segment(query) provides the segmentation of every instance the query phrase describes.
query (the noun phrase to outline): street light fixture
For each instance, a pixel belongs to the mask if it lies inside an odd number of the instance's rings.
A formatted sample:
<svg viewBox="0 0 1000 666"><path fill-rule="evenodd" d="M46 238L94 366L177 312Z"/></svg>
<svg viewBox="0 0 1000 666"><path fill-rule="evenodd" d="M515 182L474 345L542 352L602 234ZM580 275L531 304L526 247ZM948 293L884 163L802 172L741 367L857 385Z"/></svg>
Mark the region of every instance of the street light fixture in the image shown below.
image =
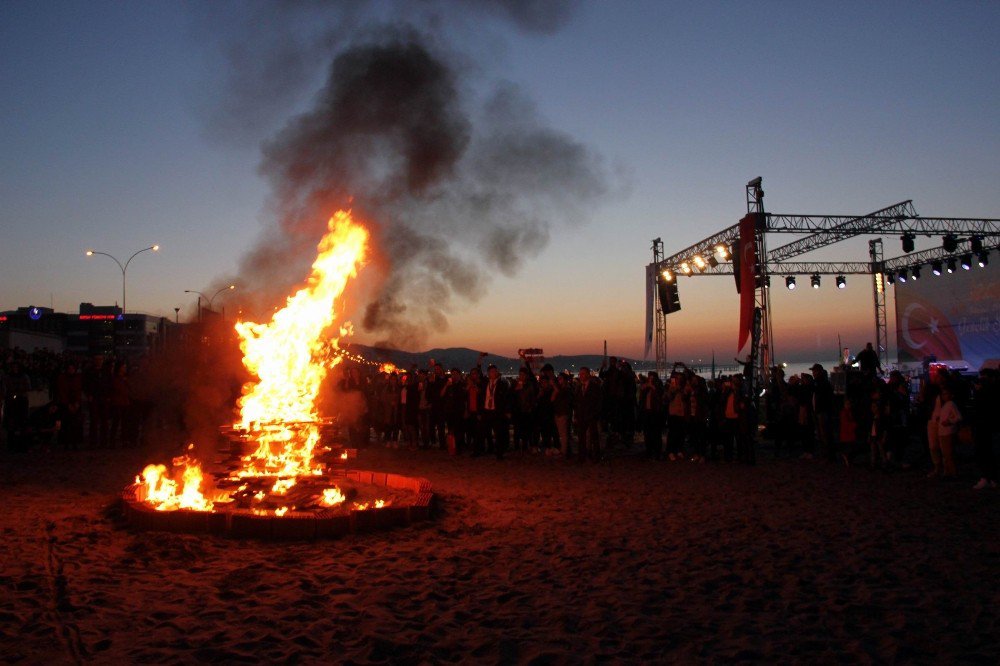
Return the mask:
<svg viewBox="0 0 1000 666"><path fill-rule="evenodd" d="M121 271L122 275L122 306L121 304L122 315L126 310L126 272L130 263L138 254L148 251L158 251L160 246L157 244L139 250L132 254L124 264L111 254L91 249L86 250L86 256L90 257L96 255L101 255L109 257L117 264Z"/></svg>
<svg viewBox="0 0 1000 666"><path fill-rule="evenodd" d="M211 310L214 299L216 297L221 293L225 291L234 290L235 288L235 284L231 284L221 288L214 293L211 298L207 297L204 293L196 290L184 290L184 293L194 293L198 295L198 316L200 322L201 320L201 299L204 298L208 305L208 309Z"/></svg>

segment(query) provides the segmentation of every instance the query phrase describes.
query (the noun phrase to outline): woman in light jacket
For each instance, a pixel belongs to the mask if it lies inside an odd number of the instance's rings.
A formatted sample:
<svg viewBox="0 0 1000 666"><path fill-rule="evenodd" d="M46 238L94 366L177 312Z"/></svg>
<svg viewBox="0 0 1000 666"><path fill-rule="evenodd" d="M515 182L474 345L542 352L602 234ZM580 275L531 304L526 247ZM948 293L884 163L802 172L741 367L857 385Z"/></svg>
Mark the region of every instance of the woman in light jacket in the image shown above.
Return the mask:
<svg viewBox="0 0 1000 666"><path fill-rule="evenodd" d="M954 444L956 440L958 428L962 418L953 398L953 393L950 388L944 387L938 399L938 404L934 410L937 416L939 452L931 449L932 459L934 463L934 476L942 475L948 477L952 477L956 475L954 459Z"/></svg>

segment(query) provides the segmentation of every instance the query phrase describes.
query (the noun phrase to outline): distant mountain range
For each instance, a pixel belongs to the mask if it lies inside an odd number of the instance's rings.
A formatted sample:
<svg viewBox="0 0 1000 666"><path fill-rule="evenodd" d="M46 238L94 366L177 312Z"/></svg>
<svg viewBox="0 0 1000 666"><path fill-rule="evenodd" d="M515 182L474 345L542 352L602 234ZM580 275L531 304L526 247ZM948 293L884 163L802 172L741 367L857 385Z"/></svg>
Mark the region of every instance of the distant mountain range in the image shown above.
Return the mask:
<svg viewBox="0 0 1000 666"><path fill-rule="evenodd" d="M408 370L414 367L426 369L432 359L449 369L454 367L466 372L475 367L479 359L480 350L464 348L438 348L420 352L409 352L400 350L374 347L351 343L344 346L352 353L357 354L368 360L379 362L390 362L402 370ZM545 358L542 363L551 363L557 373L567 369L575 374L581 367L586 366L596 370L600 368L602 361L602 355L562 355ZM516 374L522 363L520 358L490 354L482 360L484 368L489 364L495 364L502 374L509 375ZM534 368L536 372L540 369L540 365Z"/></svg>

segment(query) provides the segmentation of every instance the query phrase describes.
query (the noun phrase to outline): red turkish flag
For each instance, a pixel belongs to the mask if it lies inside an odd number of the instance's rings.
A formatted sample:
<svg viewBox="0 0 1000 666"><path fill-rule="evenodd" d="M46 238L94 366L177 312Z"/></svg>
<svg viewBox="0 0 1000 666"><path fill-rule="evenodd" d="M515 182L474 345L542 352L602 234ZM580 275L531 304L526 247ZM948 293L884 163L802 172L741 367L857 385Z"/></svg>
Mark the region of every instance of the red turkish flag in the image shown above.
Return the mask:
<svg viewBox="0 0 1000 666"><path fill-rule="evenodd" d="M756 225L759 214L751 213L740 220L740 272L741 290L739 334L737 352L743 349L750 335L753 322L753 315L755 304L756 282Z"/></svg>
<svg viewBox="0 0 1000 666"><path fill-rule="evenodd" d="M917 298L904 305L899 313L897 322L898 330L897 340L901 357L908 355L915 360L920 360L925 357L933 355L937 360L959 360L963 358L961 345L952 324L947 316L927 301Z"/></svg>

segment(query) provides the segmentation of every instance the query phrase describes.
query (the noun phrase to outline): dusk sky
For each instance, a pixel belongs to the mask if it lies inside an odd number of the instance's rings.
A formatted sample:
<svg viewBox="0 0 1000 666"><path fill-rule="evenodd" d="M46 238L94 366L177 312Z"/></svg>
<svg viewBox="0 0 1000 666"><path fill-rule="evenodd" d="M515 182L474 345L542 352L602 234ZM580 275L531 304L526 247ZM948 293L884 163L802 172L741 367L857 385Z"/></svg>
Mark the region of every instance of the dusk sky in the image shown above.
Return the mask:
<svg viewBox="0 0 1000 666"><path fill-rule="evenodd" d="M553 214L560 197L545 192L539 209L526 211L544 230L505 272L486 260L478 263L488 278L477 297L454 296L446 307L448 324L426 329L418 348L465 346L508 356L529 345L553 354L599 353L606 338L610 353L642 357L645 304L644 267L651 259L650 241L662 236L667 256L737 222L745 213L746 181L762 176L766 211L791 213L863 214L910 198L923 216L1000 217L1000 2L693 3L625 2L541 3L553 14L519 22L493 2L346 3L319 9L313 4L137 2L5 2L0 5L0 262L3 266L0 311L35 304L75 313L80 303L113 304L121 299L121 273L108 257L85 257L87 247L121 258L157 242L162 250L139 255L128 268L128 311L192 318L196 301L185 290L213 291L246 270L241 261L276 224L271 184L261 171L262 145L314 104L336 54L380 25L410 25L450 59L463 101L470 109L497 89L517 91L515 110L583 154L601 183ZM856 349L874 337L870 279L856 276L840 291L825 280L820 291L773 289L776 360L831 359L840 338ZM738 299L731 276L680 281L681 312L668 317L669 355L680 360L735 354ZM865 261L867 237L802 259ZM261 85L252 77L288 45L293 57ZM450 250L474 263L481 247L462 235ZM248 295L237 290L216 299L232 315ZM541 168L520 175L535 184L551 177ZM887 237L886 257L901 254L899 238ZM357 327L356 341L372 344L379 336ZM362 270L360 284L382 279ZM917 250L937 243L923 237ZM361 302L349 314L360 318Z"/></svg>

